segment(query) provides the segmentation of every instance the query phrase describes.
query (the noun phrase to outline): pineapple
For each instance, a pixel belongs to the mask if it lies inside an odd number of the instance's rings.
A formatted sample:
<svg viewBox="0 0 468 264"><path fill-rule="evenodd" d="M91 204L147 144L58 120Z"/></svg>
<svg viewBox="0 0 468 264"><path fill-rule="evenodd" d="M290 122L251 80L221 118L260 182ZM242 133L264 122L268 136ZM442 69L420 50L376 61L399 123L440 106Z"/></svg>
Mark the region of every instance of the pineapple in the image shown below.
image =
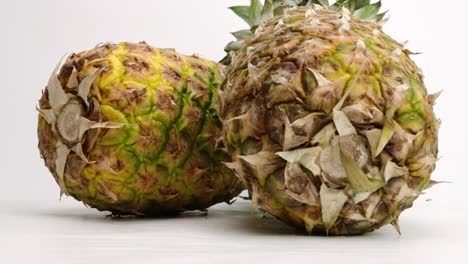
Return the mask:
<svg viewBox="0 0 468 264"><path fill-rule="evenodd" d="M224 126L224 142L233 159L227 164L248 187L254 205L283 221L309 233L335 235L352 235L370 232L390 223L399 230L398 219L402 211L412 206L413 202L423 191L434 183L430 178L437 159L437 135L439 123L432 109L437 95L428 95L421 71L410 58L411 52L383 32L380 24L374 21L383 18L375 7L369 8L369 1L338 1L342 3L339 11L313 4L306 7L282 8L282 14L261 22L253 17L264 12L260 4L244 17L255 25L252 31L241 38L240 47L231 53L232 58L219 94L220 98L219 114ZM343 3L368 3L353 13L344 7ZM271 11L271 4L285 1L267 1L263 8Z"/></svg>
<svg viewBox="0 0 468 264"><path fill-rule="evenodd" d="M222 163L226 156L225 150L217 147L221 133L221 124L213 108L217 98L217 90L222 78L219 65L195 56L183 56L170 49L156 49L144 43L102 44L91 50L71 55L62 66L58 65L50 77L48 84L39 103L39 113L38 132L40 153L59 186L62 193L71 196L89 206L118 215L156 215L191 210L203 210L218 202L227 202L239 193L243 186Z"/></svg>

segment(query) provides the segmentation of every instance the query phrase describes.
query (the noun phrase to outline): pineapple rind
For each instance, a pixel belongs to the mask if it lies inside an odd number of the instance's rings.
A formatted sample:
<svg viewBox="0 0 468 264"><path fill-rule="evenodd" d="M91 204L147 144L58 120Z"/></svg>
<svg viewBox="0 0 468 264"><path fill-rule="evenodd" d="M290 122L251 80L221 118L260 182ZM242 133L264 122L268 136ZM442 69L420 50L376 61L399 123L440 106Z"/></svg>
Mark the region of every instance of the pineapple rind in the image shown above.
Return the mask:
<svg viewBox="0 0 468 264"><path fill-rule="evenodd" d="M114 127L89 128L78 142L66 142L55 123L48 123L43 114L39 115L39 149L46 164L60 185L62 193L69 195L92 207L117 214L155 215L191 210L203 210L216 203L230 200L241 191L241 184L222 163L226 156L225 150L217 147L221 131L221 124L213 109L217 99L216 95L221 79L220 67L214 63L196 56L183 56L170 49L156 49L144 43L102 44L91 50L71 55L63 65L57 77L71 101L80 103L83 108L83 117L100 124L114 124ZM79 87L66 87L76 71L79 84L96 69L101 70L92 85L88 95L89 107L77 96ZM57 145L64 145L69 149L63 173L57 170ZM40 113L51 108L47 87L40 101ZM77 145L81 147L87 161L72 149Z"/></svg>

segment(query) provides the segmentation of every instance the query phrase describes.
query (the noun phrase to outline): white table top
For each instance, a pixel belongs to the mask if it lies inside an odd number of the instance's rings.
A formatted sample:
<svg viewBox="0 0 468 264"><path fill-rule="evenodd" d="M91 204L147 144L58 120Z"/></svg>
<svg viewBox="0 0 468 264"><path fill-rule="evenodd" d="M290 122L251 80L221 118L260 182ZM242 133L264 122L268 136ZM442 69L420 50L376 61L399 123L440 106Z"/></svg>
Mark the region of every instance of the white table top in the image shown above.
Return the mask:
<svg viewBox="0 0 468 264"><path fill-rule="evenodd" d="M212 207L207 215L199 213L187 213L178 217L154 219L113 219L106 217L106 213L87 208L70 198L66 198L62 201L36 202L0 202L0 263L155 263L291 263L304 260L313 263L467 263L468 237L467 212L463 210L432 208L430 203L424 202L402 214L400 222L403 235L399 236L390 225L376 232L362 236L352 237L314 237L301 235L271 217L264 217L251 209L248 201L240 200L230 206L223 204Z"/></svg>

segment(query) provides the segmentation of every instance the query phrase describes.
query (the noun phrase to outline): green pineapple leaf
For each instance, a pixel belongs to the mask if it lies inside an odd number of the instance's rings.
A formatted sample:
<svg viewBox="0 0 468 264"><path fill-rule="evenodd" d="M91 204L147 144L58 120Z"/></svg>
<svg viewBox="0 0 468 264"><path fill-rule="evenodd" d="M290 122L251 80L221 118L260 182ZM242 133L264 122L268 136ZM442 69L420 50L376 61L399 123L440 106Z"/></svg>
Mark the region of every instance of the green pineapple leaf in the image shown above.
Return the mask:
<svg viewBox="0 0 468 264"><path fill-rule="evenodd" d="M362 19L372 19L376 18L381 7L381 1L379 1L373 4L369 5L368 5L356 10L353 14L358 17Z"/></svg>
<svg viewBox="0 0 468 264"><path fill-rule="evenodd" d="M351 12L353 13L354 11L370 5L370 0L338 0L333 6L332 4L333 9L338 11L342 9L343 7L347 9Z"/></svg>
<svg viewBox="0 0 468 264"><path fill-rule="evenodd" d="M234 13L240 17L251 26L252 24L252 22L250 16L250 7L248 6L231 6L233 7L229 7Z"/></svg>
<svg viewBox="0 0 468 264"><path fill-rule="evenodd" d="M253 34L251 30L247 29L243 30L242 30L235 32L231 33L237 40L241 40L246 39L252 36Z"/></svg>
<svg viewBox="0 0 468 264"><path fill-rule="evenodd" d="M233 41L229 43L228 43L226 47L225 46L225 50L226 52L233 51L238 51L241 47L242 43L239 41Z"/></svg>
<svg viewBox="0 0 468 264"><path fill-rule="evenodd" d="M354 3L354 7L355 5L356 10L364 7L370 5L370 0L355 0L353 1Z"/></svg>
<svg viewBox="0 0 468 264"><path fill-rule="evenodd" d="M261 11L262 20L265 20L270 18L273 17L274 5L275 2L278 2L274 0L265 0L265 2L263 6L262 13Z"/></svg>
<svg viewBox="0 0 468 264"><path fill-rule="evenodd" d="M373 192L382 187L386 182L380 181L371 181L368 177L355 161L349 157L340 150L340 159L347 175L350 184L353 189L359 192Z"/></svg>
<svg viewBox="0 0 468 264"><path fill-rule="evenodd" d="M330 6L328 0L310 0L312 1L307 1L309 2L305 5L315 4L319 4L320 5L328 8Z"/></svg>
<svg viewBox="0 0 468 264"><path fill-rule="evenodd" d="M229 7L232 11L244 20L248 25L252 27L256 25L261 22L262 16L262 7L263 7L260 1L261 0L251 0L251 2L249 6L235 6Z"/></svg>
<svg viewBox="0 0 468 264"><path fill-rule="evenodd" d="M352 0L341 0L343 1L338 1L334 4L337 6L337 11L341 11L343 7L347 9L351 12L353 12L355 9L355 2Z"/></svg>
<svg viewBox="0 0 468 264"><path fill-rule="evenodd" d="M262 20L262 10L263 6L259 0L251 0L251 4L249 12L249 14L253 23L253 25L251 26L258 25Z"/></svg>
<svg viewBox="0 0 468 264"><path fill-rule="evenodd" d="M385 12L379 14L375 16L375 20L378 21L382 21L387 13L389 11L385 11Z"/></svg>

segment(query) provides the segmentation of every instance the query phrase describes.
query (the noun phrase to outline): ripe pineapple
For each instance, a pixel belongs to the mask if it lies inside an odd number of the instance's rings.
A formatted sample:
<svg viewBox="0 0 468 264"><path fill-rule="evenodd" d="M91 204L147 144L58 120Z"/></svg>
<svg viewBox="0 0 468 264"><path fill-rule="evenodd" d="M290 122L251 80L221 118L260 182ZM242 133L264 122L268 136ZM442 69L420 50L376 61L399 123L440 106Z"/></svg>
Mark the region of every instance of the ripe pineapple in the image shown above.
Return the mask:
<svg viewBox="0 0 468 264"><path fill-rule="evenodd" d="M311 233L335 235L351 235L369 232L389 223L398 228L398 217L402 211L412 206L413 201L432 183L430 179L437 157L437 133L439 122L431 109L436 96L427 94L421 71L410 58L411 52L383 32L380 24L354 16L346 8L336 11L317 5L282 10L283 14L267 20L254 28L252 36L244 38L239 49L231 53L233 57L220 92L220 117L224 125L224 142L232 156L232 162L228 164L248 186L254 205L283 221ZM375 8L364 16L382 19ZM370 2L366 1L340 1L345 2Z"/></svg>
<svg viewBox="0 0 468 264"><path fill-rule="evenodd" d="M225 151L217 147L221 131L221 124L213 109L217 96L217 89L221 81L220 65L195 56L183 56L170 49L157 49L145 44L120 43L100 45L91 50L71 55L59 70L60 65L55 69L40 100L38 134L41 155L60 187L62 193L69 195L89 206L116 214L155 215L189 210L204 209L218 202L228 201L240 192L241 184L222 163L226 155Z"/></svg>

